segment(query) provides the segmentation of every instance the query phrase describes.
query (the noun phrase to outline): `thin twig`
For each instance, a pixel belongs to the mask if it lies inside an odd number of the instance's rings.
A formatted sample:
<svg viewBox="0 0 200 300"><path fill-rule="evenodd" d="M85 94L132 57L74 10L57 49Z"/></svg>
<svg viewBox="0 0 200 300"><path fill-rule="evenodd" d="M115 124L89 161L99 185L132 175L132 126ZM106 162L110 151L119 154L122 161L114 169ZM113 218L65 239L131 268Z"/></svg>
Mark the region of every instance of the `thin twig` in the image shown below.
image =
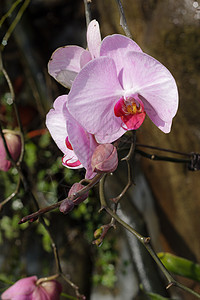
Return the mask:
<svg viewBox="0 0 200 300"><path fill-rule="evenodd" d="M4 141L5 148L8 156L12 163L16 168L20 165L23 159L24 155L25 144L24 139L23 129L17 106L15 100L15 94L13 86L9 76L3 65L3 63L1 51L0 52L0 71L2 71L8 85L9 90L10 92L13 105L19 128L20 133L21 145L21 151L20 156L17 163L14 162L9 152L8 148L5 144L5 139L2 137Z"/></svg>
<svg viewBox="0 0 200 300"><path fill-rule="evenodd" d="M135 149L136 135L136 131L132 131L133 136L133 140L130 147L128 154L123 158L120 160L125 160L127 164L127 174L128 180L126 185L121 193L116 197L111 199L113 202L118 203L123 196L124 196L128 189L132 186L133 182L132 173L132 166L131 161L134 154Z"/></svg>
<svg viewBox="0 0 200 300"><path fill-rule="evenodd" d="M189 153L187 153L173 150L159 147L155 146L148 145L137 143L136 142L136 147L143 147L157 150L167 152L176 154L185 156L189 156L190 158L191 154Z"/></svg>
<svg viewBox="0 0 200 300"><path fill-rule="evenodd" d="M132 40L132 35L128 27L126 19L123 8L122 4L120 0L116 0L119 10L120 14L120 24L122 27L127 37L131 38Z"/></svg>
<svg viewBox="0 0 200 300"><path fill-rule="evenodd" d="M21 224L31 220L32 221L36 220L38 217L44 214L57 208L61 205L63 201L66 201L66 199L74 200L90 190L96 183L98 183L104 174L103 173L99 173L101 174L98 174L91 180L89 184L68 198L66 198L50 206L40 209L37 211L31 214L24 217L20 220L18 224Z"/></svg>
<svg viewBox="0 0 200 300"><path fill-rule="evenodd" d="M23 15L30 2L30 0L25 0L19 11L16 16L14 20L11 24L5 35L2 40L2 42L0 46L0 51L3 51L4 48L7 44L8 40L10 37L13 31Z"/></svg>
<svg viewBox="0 0 200 300"><path fill-rule="evenodd" d="M0 27L1 27L5 20L9 17L10 17L10 16L19 3L23 2L21 1L23 0L17 0L17 2L16 0L8 11L0 20Z"/></svg>
<svg viewBox="0 0 200 300"><path fill-rule="evenodd" d="M187 159L182 159L169 157L165 156L161 156L153 154L149 154L141 150L137 149L136 148L136 153L137 153L143 156L152 160L159 161L165 161L177 163L190 163L191 160Z"/></svg>
<svg viewBox="0 0 200 300"><path fill-rule="evenodd" d="M71 280L70 280L62 273L61 275L64 280L75 290L75 293L79 300L80 299L85 300L86 298L85 296L80 294L79 291L78 285L77 287Z"/></svg>
<svg viewBox="0 0 200 300"><path fill-rule="evenodd" d="M19 191L21 180L19 176L18 181L15 191L14 191L5 199L0 203L0 212L3 206L4 205L9 202L12 198L14 198Z"/></svg>
<svg viewBox="0 0 200 300"><path fill-rule="evenodd" d="M172 286L176 286L184 290L200 299L200 294L196 292L176 281L165 267L151 246L150 241L150 237L145 237L140 234L133 229L130 225L125 222L114 212L108 207L105 197L104 192L104 187L105 179L105 175L101 180L99 186L99 192L101 205L101 209L103 209L113 218L127 230L133 234L144 246L147 250L158 266L167 279L168 283L166 288L168 288Z"/></svg>
<svg viewBox="0 0 200 300"><path fill-rule="evenodd" d="M86 22L87 28L88 26L91 21L91 0L84 0L85 12L86 20Z"/></svg>

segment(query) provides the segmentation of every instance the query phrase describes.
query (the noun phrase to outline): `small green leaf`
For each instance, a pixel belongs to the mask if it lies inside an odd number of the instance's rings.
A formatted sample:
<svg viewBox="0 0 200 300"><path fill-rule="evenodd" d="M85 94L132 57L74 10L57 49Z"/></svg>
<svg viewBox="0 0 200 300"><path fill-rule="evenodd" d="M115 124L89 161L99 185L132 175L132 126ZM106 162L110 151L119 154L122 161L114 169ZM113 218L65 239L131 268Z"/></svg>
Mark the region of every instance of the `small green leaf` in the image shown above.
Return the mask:
<svg viewBox="0 0 200 300"><path fill-rule="evenodd" d="M146 293L146 295L148 295L151 300L171 300L169 299L174 300L171 298L167 298L154 293Z"/></svg>
<svg viewBox="0 0 200 300"><path fill-rule="evenodd" d="M71 296L65 293L61 293L61 296L68 299L74 300L78 300L78 298Z"/></svg>
<svg viewBox="0 0 200 300"><path fill-rule="evenodd" d="M200 264L194 263L194 262L184 258L173 255L169 253L160 252L159 254L158 252L158 256L166 268L171 272L177 275L183 276L197 281L200 281Z"/></svg>

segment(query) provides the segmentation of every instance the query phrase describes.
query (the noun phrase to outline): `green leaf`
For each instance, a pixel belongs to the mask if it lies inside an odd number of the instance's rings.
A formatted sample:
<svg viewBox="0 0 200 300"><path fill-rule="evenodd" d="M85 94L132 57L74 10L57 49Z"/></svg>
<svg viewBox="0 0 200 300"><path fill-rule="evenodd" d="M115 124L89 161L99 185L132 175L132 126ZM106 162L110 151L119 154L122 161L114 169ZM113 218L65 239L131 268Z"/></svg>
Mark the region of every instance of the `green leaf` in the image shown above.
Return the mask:
<svg viewBox="0 0 200 300"><path fill-rule="evenodd" d="M172 254L168 253L167 253L162 252L158 253L158 256L166 268L171 272L177 275L183 276L197 281L200 281L200 264L194 263L194 262L184 258L176 256Z"/></svg>
<svg viewBox="0 0 200 300"><path fill-rule="evenodd" d="M151 300L171 300L169 299L174 300L171 298L167 298L154 293L146 293L144 294L148 295Z"/></svg>

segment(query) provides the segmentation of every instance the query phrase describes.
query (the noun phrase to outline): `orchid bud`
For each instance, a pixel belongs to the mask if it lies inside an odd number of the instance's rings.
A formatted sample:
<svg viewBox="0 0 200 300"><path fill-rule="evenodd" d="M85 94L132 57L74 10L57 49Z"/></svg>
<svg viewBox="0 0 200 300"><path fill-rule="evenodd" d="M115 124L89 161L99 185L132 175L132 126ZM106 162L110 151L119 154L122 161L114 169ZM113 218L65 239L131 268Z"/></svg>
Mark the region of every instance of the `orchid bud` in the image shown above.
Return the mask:
<svg viewBox="0 0 200 300"><path fill-rule="evenodd" d="M5 139L7 144L8 149L13 160L16 161L18 160L21 152L21 141L20 136L13 131L7 130L3 130ZM3 140L1 136L0 137L0 170L4 171L8 171L11 167L11 162L7 159L7 155Z"/></svg>
<svg viewBox="0 0 200 300"><path fill-rule="evenodd" d="M118 158L117 151L116 147L111 144L102 144L98 146L97 146L92 156L91 162L92 168L94 172L111 172L115 171L118 165Z"/></svg>
<svg viewBox="0 0 200 300"><path fill-rule="evenodd" d="M4 300L24 299L29 300L45 299L52 300L59 300L60 298L60 294L62 290L62 285L61 287L60 283L55 280L46 281L41 279L37 280L37 276L33 276L25 278L19 280L13 285L9 288L1 295L1 299Z"/></svg>
<svg viewBox="0 0 200 300"><path fill-rule="evenodd" d="M94 233L94 237L97 239L98 238L102 235L104 228L104 226L100 226L102 227L96 229Z"/></svg>
<svg viewBox="0 0 200 300"><path fill-rule="evenodd" d="M74 205L73 201L67 198L67 199L64 200L61 204L59 209L60 211L61 212L65 214L69 213L74 207Z"/></svg>
<svg viewBox="0 0 200 300"><path fill-rule="evenodd" d="M70 189L68 195L69 197L72 196L78 192L85 187L83 186L85 185L83 185L79 183L74 183ZM87 192L85 193L74 200L73 201L74 204L77 205L79 204L88 198L89 192Z"/></svg>
<svg viewBox="0 0 200 300"><path fill-rule="evenodd" d="M58 281L54 280L49 280L51 281L43 281L40 286L42 289L43 287L46 293L47 293L49 297L48 299L51 300L59 300L60 298L60 294L62 291L62 287L60 283Z"/></svg>

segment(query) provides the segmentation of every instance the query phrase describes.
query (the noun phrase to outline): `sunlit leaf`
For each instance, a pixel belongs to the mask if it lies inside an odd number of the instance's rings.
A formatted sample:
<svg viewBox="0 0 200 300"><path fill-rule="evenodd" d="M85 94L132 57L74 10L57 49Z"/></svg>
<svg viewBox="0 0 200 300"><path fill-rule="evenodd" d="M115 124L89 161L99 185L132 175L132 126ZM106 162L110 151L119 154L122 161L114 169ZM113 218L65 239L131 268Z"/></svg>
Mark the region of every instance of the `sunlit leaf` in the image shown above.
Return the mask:
<svg viewBox="0 0 200 300"><path fill-rule="evenodd" d="M198 264L194 262L184 258L173 255L169 253L168 253L160 252L162 253L158 253L158 256L167 269L171 272L177 275L183 276L197 281L200 281L200 264Z"/></svg>

